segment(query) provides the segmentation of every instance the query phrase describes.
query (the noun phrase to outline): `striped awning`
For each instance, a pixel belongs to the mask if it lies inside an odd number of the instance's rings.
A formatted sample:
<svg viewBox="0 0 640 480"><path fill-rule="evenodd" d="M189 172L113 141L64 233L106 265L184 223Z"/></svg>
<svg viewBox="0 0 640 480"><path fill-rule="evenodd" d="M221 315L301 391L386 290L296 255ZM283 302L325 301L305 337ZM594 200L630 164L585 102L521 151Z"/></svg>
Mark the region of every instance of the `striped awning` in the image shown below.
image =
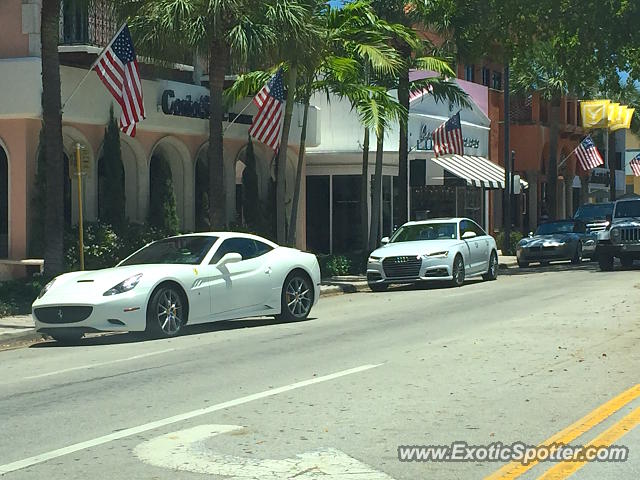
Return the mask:
<svg viewBox="0 0 640 480"><path fill-rule="evenodd" d="M505 189L505 170L500 166L490 161L486 157L465 155L444 155L444 156L431 158L431 160L442 167L450 173L465 180L469 186L481 187L488 189ZM523 180L520 181L523 188L527 188L528 184Z"/></svg>

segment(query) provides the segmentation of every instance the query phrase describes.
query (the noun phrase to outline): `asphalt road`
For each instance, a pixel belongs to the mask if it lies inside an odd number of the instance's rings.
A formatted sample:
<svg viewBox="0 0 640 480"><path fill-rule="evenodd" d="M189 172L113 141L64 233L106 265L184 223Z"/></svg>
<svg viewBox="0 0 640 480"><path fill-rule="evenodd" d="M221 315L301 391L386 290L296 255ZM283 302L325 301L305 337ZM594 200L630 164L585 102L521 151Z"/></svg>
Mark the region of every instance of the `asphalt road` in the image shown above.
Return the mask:
<svg viewBox="0 0 640 480"><path fill-rule="evenodd" d="M139 341L124 334L88 339L76 347L60 347L52 342L0 353L0 473L11 479L286 479L476 479L496 473L492 478L545 478L614 479L640 478L640 429L632 429L640 420L640 339L640 270L601 273L590 263L575 269L567 265L514 271L495 282L470 281L461 289L432 287L395 289L381 294L364 293L323 299L306 322L280 325L269 319L252 319L189 329L187 335L171 340ZM457 440L473 445L520 442L535 445L553 437L578 446L590 442L629 446L629 461L621 463L506 465L502 462L399 462L398 445L448 445Z"/></svg>

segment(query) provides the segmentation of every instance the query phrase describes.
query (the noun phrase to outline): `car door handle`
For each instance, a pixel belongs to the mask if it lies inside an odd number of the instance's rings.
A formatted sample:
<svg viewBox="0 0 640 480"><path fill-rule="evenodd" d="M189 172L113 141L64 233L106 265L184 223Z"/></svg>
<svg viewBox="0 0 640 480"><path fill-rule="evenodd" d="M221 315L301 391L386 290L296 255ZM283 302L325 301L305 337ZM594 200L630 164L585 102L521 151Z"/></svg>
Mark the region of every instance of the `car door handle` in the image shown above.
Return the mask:
<svg viewBox="0 0 640 480"><path fill-rule="evenodd" d="M271 267L267 267L264 272L265 274L270 275L272 273L272 269Z"/></svg>

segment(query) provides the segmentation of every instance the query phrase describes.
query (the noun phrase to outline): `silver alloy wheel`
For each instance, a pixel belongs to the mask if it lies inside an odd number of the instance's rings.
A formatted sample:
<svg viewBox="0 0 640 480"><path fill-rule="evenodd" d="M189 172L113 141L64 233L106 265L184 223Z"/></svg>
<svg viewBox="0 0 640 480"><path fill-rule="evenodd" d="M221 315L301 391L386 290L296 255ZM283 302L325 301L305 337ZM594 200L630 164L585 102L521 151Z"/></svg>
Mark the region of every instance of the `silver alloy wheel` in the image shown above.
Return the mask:
<svg viewBox="0 0 640 480"><path fill-rule="evenodd" d="M453 271L453 283L457 286L461 286L464 282L464 263L461 257L454 260Z"/></svg>
<svg viewBox="0 0 640 480"><path fill-rule="evenodd" d="M169 289L164 291L158 302L157 315L158 324L163 333L168 336L172 336L178 333L182 326L183 320L183 309L182 302L179 295L172 290Z"/></svg>
<svg viewBox="0 0 640 480"><path fill-rule="evenodd" d="M310 289L302 278L296 276L296 277L291 278L286 288L286 301L289 312L295 317L301 318L307 315L311 309L312 299Z"/></svg>
<svg viewBox="0 0 640 480"><path fill-rule="evenodd" d="M497 255L493 252L490 258L490 274L492 278L495 278L497 275L498 264Z"/></svg>

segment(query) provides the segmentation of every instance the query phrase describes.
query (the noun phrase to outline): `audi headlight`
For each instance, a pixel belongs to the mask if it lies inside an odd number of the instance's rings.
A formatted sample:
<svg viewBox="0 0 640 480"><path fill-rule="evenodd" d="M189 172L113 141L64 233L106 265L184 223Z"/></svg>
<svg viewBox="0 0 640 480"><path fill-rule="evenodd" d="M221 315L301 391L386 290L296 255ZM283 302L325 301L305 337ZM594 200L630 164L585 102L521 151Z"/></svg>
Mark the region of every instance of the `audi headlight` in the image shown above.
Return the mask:
<svg viewBox="0 0 640 480"><path fill-rule="evenodd" d="M368 262L371 263L379 263L381 259L381 257L371 256L368 258Z"/></svg>
<svg viewBox="0 0 640 480"><path fill-rule="evenodd" d="M424 254L423 257L424 258L426 259L431 258L445 258L447 257L449 252L447 251L439 251L441 252L436 252L428 254Z"/></svg>
<svg viewBox="0 0 640 480"><path fill-rule="evenodd" d="M135 288L143 275L142 274L138 274L121 282L105 292L104 292L103 296L111 296L127 292Z"/></svg>
<svg viewBox="0 0 640 480"><path fill-rule="evenodd" d="M610 232L612 242L616 243L620 241L621 237L621 230L618 228L612 228Z"/></svg>
<svg viewBox="0 0 640 480"><path fill-rule="evenodd" d="M38 299L42 298L44 296L54 283L56 279L55 278L49 282L43 287L38 296Z"/></svg>

